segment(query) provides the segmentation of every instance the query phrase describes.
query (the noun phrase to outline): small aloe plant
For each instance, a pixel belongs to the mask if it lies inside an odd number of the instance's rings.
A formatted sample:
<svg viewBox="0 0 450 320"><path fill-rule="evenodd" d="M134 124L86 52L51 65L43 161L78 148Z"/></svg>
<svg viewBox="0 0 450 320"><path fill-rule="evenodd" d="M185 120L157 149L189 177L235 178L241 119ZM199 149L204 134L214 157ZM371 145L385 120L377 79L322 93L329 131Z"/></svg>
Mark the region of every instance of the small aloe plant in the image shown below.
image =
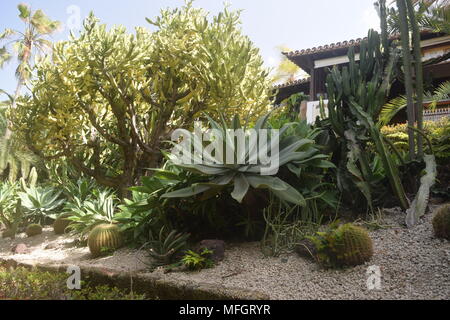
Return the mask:
<svg viewBox="0 0 450 320"><path fill-rule="evenodd" d="M168 265L173 262L173 259L176 254L180 252L180 250L186 247L187 241L191 234L178 233L176 230L172 230L167 236L166 234L164 225L160 230L158 238L153 237L152 233L150 233L150 241L146 245L150 247L148 254L154 261L153 265L159 266Z"/></svg>

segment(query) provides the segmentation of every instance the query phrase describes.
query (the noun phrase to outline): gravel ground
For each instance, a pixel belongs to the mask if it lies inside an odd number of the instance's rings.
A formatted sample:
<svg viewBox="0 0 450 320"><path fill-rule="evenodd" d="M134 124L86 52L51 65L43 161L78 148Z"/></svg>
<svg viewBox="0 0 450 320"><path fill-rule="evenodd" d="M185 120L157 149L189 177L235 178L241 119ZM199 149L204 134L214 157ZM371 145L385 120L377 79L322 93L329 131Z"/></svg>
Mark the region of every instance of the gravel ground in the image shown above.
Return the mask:
<svg viewBox="0 0 450 320"><path fill-rule="evenodd" d="M396 299L450 299L450 242L434 239L431 224L432 213L426 215L418 226L410 231L403 226L404 215L401 211L387 210L383 216L383 223L392 227L371 232L375 250L372 260L367 264L345 270L323 270L316 264L293 253L276 258L265 258L260 251L258 243L236 244L228 244L224 261L214 268L199 272L185 273L180 272L164 274L162 270L155 270L162 278L216 284L228 287L238 287L256 290L269 294L272 299ZM145 272L145 253L126 249L118 250L113 256L97 259L91 259L87 248L76 248L71 245L72 241L68 236L55 236L49 228L42 235L31 238L20 238L13 240L0 239L0 258L12 258L21 262L74 264L96 266L124 271L136 271ZM367 284L369 267L380 269L381 280L379 289L369 290ZM14 255L10 252L12 245L24 242L32 250L29 254ZM44 249L48 244L52 244L53 249Z"/></svg>

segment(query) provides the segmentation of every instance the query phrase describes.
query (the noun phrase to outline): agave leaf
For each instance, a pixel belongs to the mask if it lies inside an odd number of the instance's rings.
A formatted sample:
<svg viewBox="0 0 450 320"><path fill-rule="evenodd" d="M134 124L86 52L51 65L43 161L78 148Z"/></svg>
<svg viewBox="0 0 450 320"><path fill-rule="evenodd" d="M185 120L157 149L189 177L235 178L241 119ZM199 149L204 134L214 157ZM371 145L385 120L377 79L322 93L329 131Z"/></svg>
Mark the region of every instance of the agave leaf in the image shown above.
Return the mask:
<svg viewBox="0 0 450 320"><path fill-rule="evenodd" d="M234 199L240 203L242 203L242 202L244 198L247 193L250 186L249 183L246 178L244 174L239 174L235 177L234 182L234 189L231 195Z"/></svg>
<svg viewBox="0 0 450 320"><path fill-rule="evenodd" d="M189 187L183 188L172 192L166 193L161 196L161 198L182 198L195 196L208 190L212 187L211 186L202 184L197 184Z"/></svg>

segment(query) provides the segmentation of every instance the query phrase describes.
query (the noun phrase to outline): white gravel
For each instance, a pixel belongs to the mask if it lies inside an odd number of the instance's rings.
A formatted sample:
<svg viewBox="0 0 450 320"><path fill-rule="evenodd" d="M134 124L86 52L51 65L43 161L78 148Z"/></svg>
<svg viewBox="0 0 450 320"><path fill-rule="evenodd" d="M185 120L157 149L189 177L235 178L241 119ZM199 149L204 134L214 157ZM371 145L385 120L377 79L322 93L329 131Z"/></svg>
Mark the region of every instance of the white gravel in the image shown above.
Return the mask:
<svg viewBox="0 0 450 320"><path fill-rule="evenodd" d="M372 260L365 265L345 270L324 270L313 262L298 256L294 253L277 258L264 258L257 243L229 244L226 249L225 258L216 268L190 273L171 273L165 274L160 270L153 271L166 279L176 279L215 284L228 287L238 287L256 290L266 293L273 299L432 299L450 299L450 241L434 239L431 223L432 213L427 214L415 229L409 230L403 226L404 216L402 212L392 210L385 213L384 222L395 227L371 232L375 250ZM43 235L31 238L22 238L12 241L8 239L0 239L0 258L5 259L12 258L21 262L73 264L95 266L124 271L145 271L146 265L140 261L146 259L143 252L138 253L129 249L121 249L112 256L98 259L91 259L87 248L66 248L72 239L66 236L56 236L47 228ZM381 270L380 288L369 290L367 286L368 275L367 271L370 266ZM29 254L12 255L10 251L12 244L25 243L33 250ZM56 244L56 249L44 249L49 243Z"/></svg>

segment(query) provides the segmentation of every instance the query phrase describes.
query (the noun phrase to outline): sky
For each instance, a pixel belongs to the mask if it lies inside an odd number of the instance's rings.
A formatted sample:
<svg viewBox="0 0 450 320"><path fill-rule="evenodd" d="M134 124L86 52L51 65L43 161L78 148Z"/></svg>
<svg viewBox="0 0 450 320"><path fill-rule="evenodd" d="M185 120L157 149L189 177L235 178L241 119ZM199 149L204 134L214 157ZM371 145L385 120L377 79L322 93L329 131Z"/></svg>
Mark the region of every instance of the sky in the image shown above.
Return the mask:
<svg viewBox="0 0 450 320"><path fill-rule="evenodd" d="M379 22L378 17L373 5L375 0L254 0L228 0L232 9L242 9L242 28L258 48L268 68L272 68L277 65L280 60L279 46L287 47L293 50L298 50L365 36L369 28L378 28ZM126 26L129 32L134 32L134 27L139 26L150 27L145 18L155 18L163 8L180 6L184 4L184 0L38 0L0 0L0 34L6 28L23 30L23 23L18 16L17 5L22 2L29 4L33 10L41 9L52 19L61 21L63 25L62 29L52 37L53 41L66 40L71 29L77 31L81 26L79 22L92 11L102 22L112 26L120 24ZM0 70L0 88L12 94L17 83L14 74L17 63L13 60ZM194 6L203 8L213 14L220 12L223 8L224 0L194 0Z"/></svg>

